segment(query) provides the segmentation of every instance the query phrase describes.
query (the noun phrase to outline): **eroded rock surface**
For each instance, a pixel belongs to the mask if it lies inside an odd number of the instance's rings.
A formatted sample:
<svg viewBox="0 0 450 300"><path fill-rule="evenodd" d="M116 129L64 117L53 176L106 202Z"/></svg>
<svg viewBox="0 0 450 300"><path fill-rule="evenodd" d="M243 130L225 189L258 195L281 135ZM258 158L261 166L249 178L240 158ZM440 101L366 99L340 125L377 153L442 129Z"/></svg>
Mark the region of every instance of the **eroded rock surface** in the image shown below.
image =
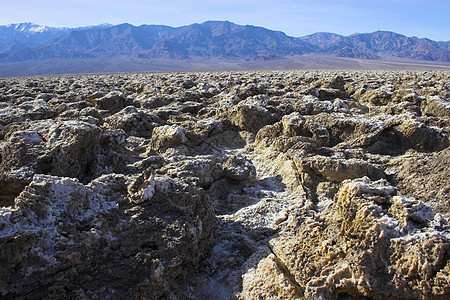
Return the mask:
<svg viewBox="0 0 450 300"><path fill-rule="evenodd" d="M377 72L262 71L194 73L140 74L12 78L0 79L0 278L1 298L102 299L354 299L364 297L378 299L445 299L450 297L450 153L450 93L449 72Z"/></svg>

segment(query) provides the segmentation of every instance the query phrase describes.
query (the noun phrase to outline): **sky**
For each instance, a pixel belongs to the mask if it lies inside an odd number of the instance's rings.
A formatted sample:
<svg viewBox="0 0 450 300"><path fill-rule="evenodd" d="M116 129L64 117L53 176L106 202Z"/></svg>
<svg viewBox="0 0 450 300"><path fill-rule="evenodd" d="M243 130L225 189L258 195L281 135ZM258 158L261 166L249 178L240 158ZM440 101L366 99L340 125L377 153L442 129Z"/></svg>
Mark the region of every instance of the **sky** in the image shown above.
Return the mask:
<svg viewBox="0 0 450 300"><path fill-rule="evenodd" d="M163 0L75 0L0 0L0 25L24 22L32 22L42 25L62 27L75 27L107 23L114 24L129 23L135 25L150 24L167 25L175 27L212 20L226 20L239 24L261 26L273 30L280 30L291 36L301 36L318 32L331 32L345 35L382 30L392 31L409 36L425 37L440 41L450 41L450 0L334 0L277 0L273 1L263 0L219 0Z"/></svg>

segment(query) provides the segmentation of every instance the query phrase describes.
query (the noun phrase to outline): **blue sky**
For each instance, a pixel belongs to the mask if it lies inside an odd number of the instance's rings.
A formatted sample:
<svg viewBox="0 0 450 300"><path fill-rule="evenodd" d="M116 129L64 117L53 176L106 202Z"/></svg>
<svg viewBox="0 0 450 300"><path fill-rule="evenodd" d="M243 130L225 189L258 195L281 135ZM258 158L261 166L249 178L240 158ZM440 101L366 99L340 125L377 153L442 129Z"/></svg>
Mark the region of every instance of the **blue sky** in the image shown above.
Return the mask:
<svg viewBox="0 0 450 300"><path fill-rule="evenodd" d="M0 0L0 24L5 24L29 21L44 25L73 27L106 23L116 24L129 23L136 25L147 24L162 24L172 26L179 26L211 20L227 20L243 25L248 24L261 26L274 30L280 30L291 36L300 36L317 32L331 32L347 35L358 32L372 32L378 30L394 31L409 36L427 37L436 40L450 40L450 0L374 0L370 1L358 0L314 0L278 0L274 1L258 0L223 0L219 1L207 0L167 0L163 1L141 0L33 0Z"/></svg>

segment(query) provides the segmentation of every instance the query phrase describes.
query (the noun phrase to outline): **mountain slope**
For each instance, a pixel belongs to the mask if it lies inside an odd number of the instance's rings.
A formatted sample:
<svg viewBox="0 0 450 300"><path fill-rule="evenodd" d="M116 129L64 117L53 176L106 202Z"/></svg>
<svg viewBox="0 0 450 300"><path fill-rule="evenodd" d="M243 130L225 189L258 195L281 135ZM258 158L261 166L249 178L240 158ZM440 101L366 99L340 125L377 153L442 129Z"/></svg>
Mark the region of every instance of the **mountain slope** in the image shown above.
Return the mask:
<svg viewBox="0 0 450 300"><path fill-rule="evenodd" d="M154 43L172 32L173 28L165 26L145 26L135 27L129 24L123 24L115 26L99 29L95 28L84 30L74 31L38 46L28 48L13 52L6 56L6 61L22 61L40 59L65 58L91 58L101 56L113 56L126 54L130 55L136 52L140 52L154 44Z"/></svg>
<svg viewBox="0 0 450 300"><path fill-rule="evenodd" d="M225 58L258 59L266 59L289 55L306 53L311 51L311 46L279 31L272 31L261 27L236 25L230 22L209 21L204 23L191 25L182 27L174 34L158 43L148 51L141 55L143 57L178 57L182 58L197 57L221 57Z"/></svg>
<svg viewBox="0 0 450 300"><path fill-rule="evenodd" d="M39 45L56 38L74 31L79 31L91 29L105 29L113 26L110 24L103 24L95 26L79 27L75 28L59 27L52 27L40 25L32 23L17 23L1 26L0 27L0 54L10 52L13 50L19 50L27 47Z"/></svg>
<svg viewBox="0 0 450 300"><path fill-rule="evenodd" d="M28 23L14 24L0 27L0 63L29 62L74 59L108 59L116 57L125 57L136 60L175 59L220 59L242 61L270 60L308 54L330 55L338 57L372 59L400 58L431 61L450 62L449 42L440 42L401 35L393 32L381 31L370 33L359 33L347 36L330 33L317 33L302 37L291 37L279 31L273 31L265 28L248 25L243 26L226 21L209 21L199 24L193 24L176 28L162 25L143 25L137 27L127 23L114 26L108 24L84 28L54 28Z"/></svg>
<svg viewBox="0 0 450 300"><path fill-rule="evenodd" d="M144 58L181 58L204 57L217 57L245 59L264 59L290 55L308 53L314 49L309 44L278 31L272 31L261 27L237 25L230 22L209 22L174 28L166 26L146 25L136 27L129 24L125 24L103 29L92 29L80 31L74 31L38 46L12 52L5 57L4 61L22 61L38 59L61 58L72 58L126 55Z"/></svg>
<svg viewBox="0 0 450 300"><path fill-rule="evenodd" d="M450 62L449 42L437 42L424 38L420 39L416 37L407 37L403 35L387 31L378 31L371 33L359 33L348 36L344 36L327 33L318 33L298 38L320 48L319 52L322 53L335 55L341 57L350 57L374 59L387 56L422 60Z"/></svg>

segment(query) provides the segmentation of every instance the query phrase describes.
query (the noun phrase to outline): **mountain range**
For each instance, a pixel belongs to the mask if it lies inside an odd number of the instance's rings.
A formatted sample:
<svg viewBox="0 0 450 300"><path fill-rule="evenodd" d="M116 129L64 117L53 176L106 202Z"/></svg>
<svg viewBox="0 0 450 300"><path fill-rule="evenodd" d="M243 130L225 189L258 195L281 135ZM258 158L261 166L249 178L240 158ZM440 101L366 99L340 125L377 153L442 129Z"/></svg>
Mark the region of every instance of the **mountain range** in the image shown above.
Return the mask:
<svg viewBox="0 0 450 300"><path fill-rule="evenodd" d="M280 31L274 31L261 27L235 24L227 21L207 21L207 22L179 27L172 27L160 25L148 25L134 26L126 23L114 26L110 24L73 28L57 28L28 23L13 24L0 26L0 67L3 63L7 65L23 62L15 66L27 67L45 61L46 63L79 60L111 61L115 58L132 60L157 61L168 61L218 59L225 61L265 61L311 54L325 56L377 60L388 59L404 59L450 63L450 41L439 42L424 38L410 37L387 31L378 31L371 33L357 33L347 36L330 33L316 33L301 37L291 37ZM93 65L93 70L85 69L91 72L96 72Z"/></svg>
<svg viewBox="0 0 450 300"><path fill-rule="evenodd" d="M52 27L30 23L18 23L16 24L12 24L0 26L0 55L3 54L42 44L50 40L75 31L80 31L92 29L101 29L111 27L114 25L108 24L103 24L95 26L79 27L75 28L61 27Z"/></svg>

